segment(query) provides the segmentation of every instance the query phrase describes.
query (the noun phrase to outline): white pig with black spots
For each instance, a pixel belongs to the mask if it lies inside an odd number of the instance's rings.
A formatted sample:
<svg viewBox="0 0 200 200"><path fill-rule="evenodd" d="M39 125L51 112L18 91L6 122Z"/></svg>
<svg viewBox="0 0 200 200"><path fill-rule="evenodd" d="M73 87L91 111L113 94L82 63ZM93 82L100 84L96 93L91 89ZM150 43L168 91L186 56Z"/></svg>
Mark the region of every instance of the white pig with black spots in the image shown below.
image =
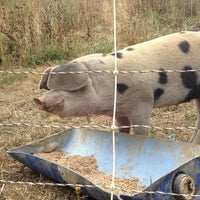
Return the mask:
<svg viewBox="0 0 200 200"><path fill-rule="evenodd" d="M153 108L158 108L173 105L177 105L195 99L197 107L198 117L196 124L197 128L200 128L200 75L198 70L200 69L200 32L185 31L160 37L156 39L122 49L116 53L117 57L117 65L119 70L117 88L117 102L116 119L119 126L140 125L150 125L150 119ZM113 109L114 87L114 74L106 71L114 72L114 53L108 54L94 54L81 57L65 64L47 69L41 79L39 88L48 90L42 97L33 99L39 109L59 115L60 117L77 116L85 116L93 114L98 115L100 114L112 116ZM148 129L142 127L134 128L134 134L144 135L148 135ZM197 130L189 141L200 144L200 137ZM120 71L145 71L158 70L158 72L138 73L120 73ZM123 128L119 131L128 133L130 128ZM102 71L99 73L91 73L91 71ZM176 72L167 71L172 70Z"/></svg>

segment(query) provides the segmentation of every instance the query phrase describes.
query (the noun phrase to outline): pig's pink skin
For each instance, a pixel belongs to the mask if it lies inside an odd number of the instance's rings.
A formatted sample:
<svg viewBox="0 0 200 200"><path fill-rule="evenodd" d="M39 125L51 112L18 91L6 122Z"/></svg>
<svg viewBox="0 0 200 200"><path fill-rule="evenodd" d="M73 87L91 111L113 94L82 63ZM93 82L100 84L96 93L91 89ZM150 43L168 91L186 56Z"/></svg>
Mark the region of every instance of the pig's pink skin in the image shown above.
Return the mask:
<svg viewBox="0 0 200 200"><path fill-rule="evenodd" d="M47 111L48 112L53 112L51 113L56 112L53 110L62 110L63 108L64 102L65 101L61 99L51 98L51 101L45 101L45 99L43 100L39 100L41 99L34 98L34 101L36 105L38 108L38 109Z"/></svg>

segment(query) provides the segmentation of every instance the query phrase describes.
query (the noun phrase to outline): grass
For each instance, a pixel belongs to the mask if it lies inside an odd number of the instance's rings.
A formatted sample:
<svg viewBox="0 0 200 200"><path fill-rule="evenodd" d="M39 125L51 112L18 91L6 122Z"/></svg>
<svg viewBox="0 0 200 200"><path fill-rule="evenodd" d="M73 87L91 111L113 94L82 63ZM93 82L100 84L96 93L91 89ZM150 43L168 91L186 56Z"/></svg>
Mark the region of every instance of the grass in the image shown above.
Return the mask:
<svg viewBox="0 0 200 200"><path fill-rule="evenodd" d="M57 44L48 44L50 45L46 45L45 48L35 49L31 49L30 52L30 58L29 56L27 66L33 66L44 65L44 64L53 62L57 61L61 61L65 58L65 54L66 52Z"/></svg>
<svg viewBox="0 0 200 200"><path fill-rule="evenodd" d="M58 62L70 60L81 55L96 52L110 52L113 48L113 27L112 4L112 0L105 0L99 1L95 0L64 0L56 1L38 0L32 1L16 0L5 1L1 0L0 25L0 65L9 66L33 66L42 65L51 62ZM122 3L117 1L117 36L118 48L122 48L137 43L165 34L182 30L194 29L199 27L200 7L200 0L187 1L183 0L181 5L178 0L159 0L159 2L154 0L143 1L137 0L126 0Z"/></svg>
<svg viewBox="0 0 200 200"><path fill-rule="evenodd" d="M2 86L11 85L17 81L23 80L23 79L27 78L27 75L23 74L13 74L3 73L1 74L0 72L0 87Z"/></svg>

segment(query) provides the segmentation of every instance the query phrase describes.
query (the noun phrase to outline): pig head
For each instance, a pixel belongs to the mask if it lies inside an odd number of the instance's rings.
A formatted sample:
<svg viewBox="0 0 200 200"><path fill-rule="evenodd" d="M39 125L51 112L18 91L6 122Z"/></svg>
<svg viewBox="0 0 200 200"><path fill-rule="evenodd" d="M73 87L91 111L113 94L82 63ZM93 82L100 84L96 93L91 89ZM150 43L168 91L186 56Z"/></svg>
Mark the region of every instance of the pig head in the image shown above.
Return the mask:
<svg viewBox="0 0 200 200"><path fill-rule="evenodd" d="M58 115L61 117L72 116L83 116L102 111L96 109L99 107L98 91L96 92L90 76L86 71L88 71L87 66L83 64L78 62L70 63L65 64L52 68L47 69L44 74L40 82L39 88L47 90L49 91L40 98L34 98L35 103L40 110L44 110Z"/></svg>

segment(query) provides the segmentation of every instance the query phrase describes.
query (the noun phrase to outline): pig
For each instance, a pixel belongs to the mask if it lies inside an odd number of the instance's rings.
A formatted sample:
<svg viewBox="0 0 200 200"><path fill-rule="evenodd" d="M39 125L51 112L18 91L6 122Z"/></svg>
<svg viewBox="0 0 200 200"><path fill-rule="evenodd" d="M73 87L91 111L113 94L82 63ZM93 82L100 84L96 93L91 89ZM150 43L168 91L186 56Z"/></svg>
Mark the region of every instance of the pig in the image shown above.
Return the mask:
<svg viewBox="0 0 200 200"><path fill-rule="evenodd" d="M41 110L53 113L61 117L76 116L86 116L91 114L112 116L114 96L114 72L113 74L115 62L114 58L116 54L118 67L117 86L116 119L118 126L143 125L150 126L151 113L154 108L159 108L167 106L176 105L195 99L196 103L198 116L195 128L200 129L200 77L199 73L200 65L200 32L183 31L164 36L125 48L114 53L107 53L109 54L100 53L88 55L81 57L64 64L46 69L39 84L39 89L49 90L41 98L34 98L35 105ZM134 133L140 135L148 135L149 129L142 126L133 128ZM200 135L197 129L188 142L200 143ZM131 128L125 127L121 127L119 131L129 133ZM147 73L130 73L130 71L150 71ZM121 71L127 71L127 73L121 73ZM156 72L151 70L158 70ZM168 72L172 70L175 72Z"/></svg>

